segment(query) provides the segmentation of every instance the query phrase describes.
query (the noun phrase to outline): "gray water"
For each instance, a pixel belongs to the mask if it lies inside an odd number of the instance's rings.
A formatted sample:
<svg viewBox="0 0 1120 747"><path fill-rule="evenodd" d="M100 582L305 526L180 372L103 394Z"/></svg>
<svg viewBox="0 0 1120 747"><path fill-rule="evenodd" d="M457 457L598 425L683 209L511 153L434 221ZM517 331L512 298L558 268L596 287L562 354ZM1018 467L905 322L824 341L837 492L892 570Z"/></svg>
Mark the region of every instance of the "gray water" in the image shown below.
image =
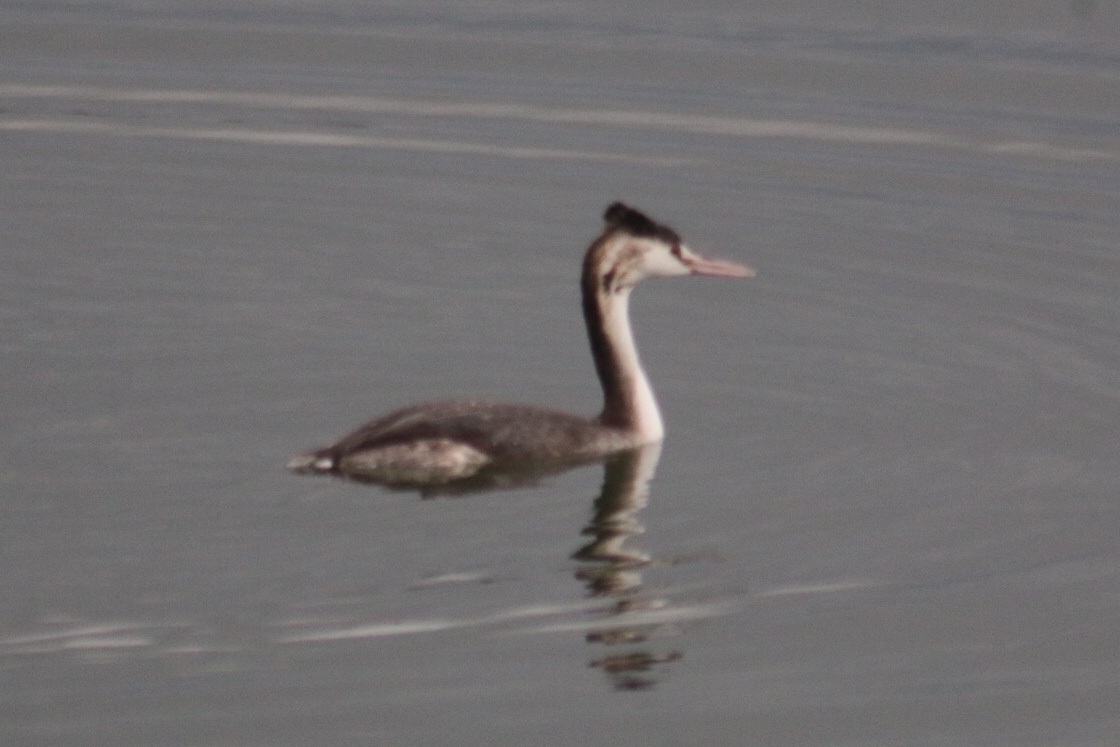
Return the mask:
<svg viewBox="0 0 1120 747"><path fill-rule="evenodd" d="M1120 731L1120 120L1120 20L1112 3L941 4L842 11L827 3L690 9L651 2L604 11L589 3L432 5L131 3L19 4L0 11L1 360L0 735L8 745L397 745L434 744L1115 745ZM392 407L435 396L484 396L594 412L599 398L578 312L577 264L607 202L622 197L677 228L694 248L756 266L757 279L648 282L636 291L633 312L641 349L664 409L669 433L645 500L596 509L604 468L588 466L525 488L443 500L285 473L284 460ZM573 558L605 517L619 526L620 561Z"/></svg>

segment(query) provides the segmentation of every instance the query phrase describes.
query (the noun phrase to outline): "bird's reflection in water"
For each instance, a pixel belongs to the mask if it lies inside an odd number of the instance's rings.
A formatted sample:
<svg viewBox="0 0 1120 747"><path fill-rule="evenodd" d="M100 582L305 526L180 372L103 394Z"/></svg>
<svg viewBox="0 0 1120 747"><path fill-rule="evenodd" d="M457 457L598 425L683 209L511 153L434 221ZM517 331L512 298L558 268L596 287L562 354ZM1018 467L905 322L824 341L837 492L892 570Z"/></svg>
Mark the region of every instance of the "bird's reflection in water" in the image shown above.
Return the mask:
<svg viewBox="0 0 1120 747"><path fill-rule="evenodd" d="M587 642L608 647L604 656L595 659L590 663L609 675L618 690L643 690L655 686L659 667L682 657L678 650L656 652L651 641L680 633L675 623L650 621L647 613L668 608L669 600L644 592L642 574L653 562L651 556L642 550L626 546L629 539L645 531L637 516L648 501L650 480L654 477L662 445L656 443L617 455L606 462L602 490L594 505L593 517L582 533L592 537L592 541L577 551L572 557L584 563L575 576L587 585L590 596L614 600L603 624L587 633Z"/></svg>
<svg viewBox="0 0 1120 747"><path fill-rule="evenodd" d="M637 516L648 501L649 487L659 460L662 444L654 443L602 459L545 463L502 464L485 468L468 478L443 482L386 483L382 480L364 480L356 476L342 477L350 481L378 485L391 490L418 492L424 498L450 497L532 486L543 478L600 460L604 465L604 478L599 497L594 501L592 521L581 532L593 539L572 556L582 564L575 576L587 586L590 598L610 600L610 605L594 610L604 618L586 634L587 643L604 646L603 656L596 656L590 664L608 674L617 690L643 690L655 686L661 666L681 658L680 651L656 651L652 641L680 633L679 624L674 623L670 600L644 591L642 573L655 561L643 550L626 546L629 539L645 531Z"/></svg>

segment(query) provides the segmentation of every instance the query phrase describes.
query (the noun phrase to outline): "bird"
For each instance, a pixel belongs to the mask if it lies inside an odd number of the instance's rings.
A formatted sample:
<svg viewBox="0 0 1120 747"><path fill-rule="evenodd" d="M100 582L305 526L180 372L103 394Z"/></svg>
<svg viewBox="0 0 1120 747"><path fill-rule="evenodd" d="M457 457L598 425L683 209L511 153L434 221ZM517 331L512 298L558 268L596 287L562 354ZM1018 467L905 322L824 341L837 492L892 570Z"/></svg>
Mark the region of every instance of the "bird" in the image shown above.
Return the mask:
<svg viewBox="0 0 1120 747"><path fill-rule="evenodd" d="M332 444L294 457L286 466L295 473L334 475L396 487L444 485L473 479L490 471L517 470L519 466L573 464L602 459L617 453L663 440L665 426L650 381L641 363L629 321L629 300L633 287L645 278L696 275L745 279L757 274L750 267L726 260L706 258L688 248L678 232L623 202L612 202L603 213L603 229L584 253L581 278L582 308L595 367L603 392L603 407L597 416L588 417L536 406L478 400L433 401L406 407L370 421Z"/></svg>

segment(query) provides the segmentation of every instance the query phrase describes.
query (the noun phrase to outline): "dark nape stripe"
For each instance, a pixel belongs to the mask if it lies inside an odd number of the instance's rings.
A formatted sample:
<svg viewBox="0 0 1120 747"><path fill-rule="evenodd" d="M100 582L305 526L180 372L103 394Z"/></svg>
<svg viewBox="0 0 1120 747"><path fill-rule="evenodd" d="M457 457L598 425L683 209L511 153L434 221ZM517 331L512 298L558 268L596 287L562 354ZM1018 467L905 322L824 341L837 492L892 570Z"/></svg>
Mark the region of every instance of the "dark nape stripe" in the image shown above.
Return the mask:
<svg viewBox="0 0 1120 747"><path fill-rule="evenodd" d="M593 360L604 394L604 406L600 419L601 424L625 428L632 426L629 405L632 393L627 389L632 385L620 373L621 365L605 332L606 321L600 301L602 294L611 292L609 288L602 287L597 271L597 264L601 250L613 233L613 229L609 228L593 242L585 257L581 281L582 303Z"/></svg>

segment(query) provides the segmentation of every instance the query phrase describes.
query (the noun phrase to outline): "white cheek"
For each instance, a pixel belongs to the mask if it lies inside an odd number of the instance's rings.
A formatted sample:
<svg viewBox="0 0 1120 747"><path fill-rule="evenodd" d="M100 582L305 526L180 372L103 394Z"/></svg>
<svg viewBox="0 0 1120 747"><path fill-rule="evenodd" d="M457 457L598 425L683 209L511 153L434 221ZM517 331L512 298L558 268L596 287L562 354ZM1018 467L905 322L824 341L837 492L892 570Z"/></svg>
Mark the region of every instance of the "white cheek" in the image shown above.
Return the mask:
<svg viewBox="0 0 1120 747"><path fill-rule="evenodd" d="M644 263L645 274L649 276L677 276L689 274L689 269L670 253L660 246L656 246L647 253Z"/></svg>

